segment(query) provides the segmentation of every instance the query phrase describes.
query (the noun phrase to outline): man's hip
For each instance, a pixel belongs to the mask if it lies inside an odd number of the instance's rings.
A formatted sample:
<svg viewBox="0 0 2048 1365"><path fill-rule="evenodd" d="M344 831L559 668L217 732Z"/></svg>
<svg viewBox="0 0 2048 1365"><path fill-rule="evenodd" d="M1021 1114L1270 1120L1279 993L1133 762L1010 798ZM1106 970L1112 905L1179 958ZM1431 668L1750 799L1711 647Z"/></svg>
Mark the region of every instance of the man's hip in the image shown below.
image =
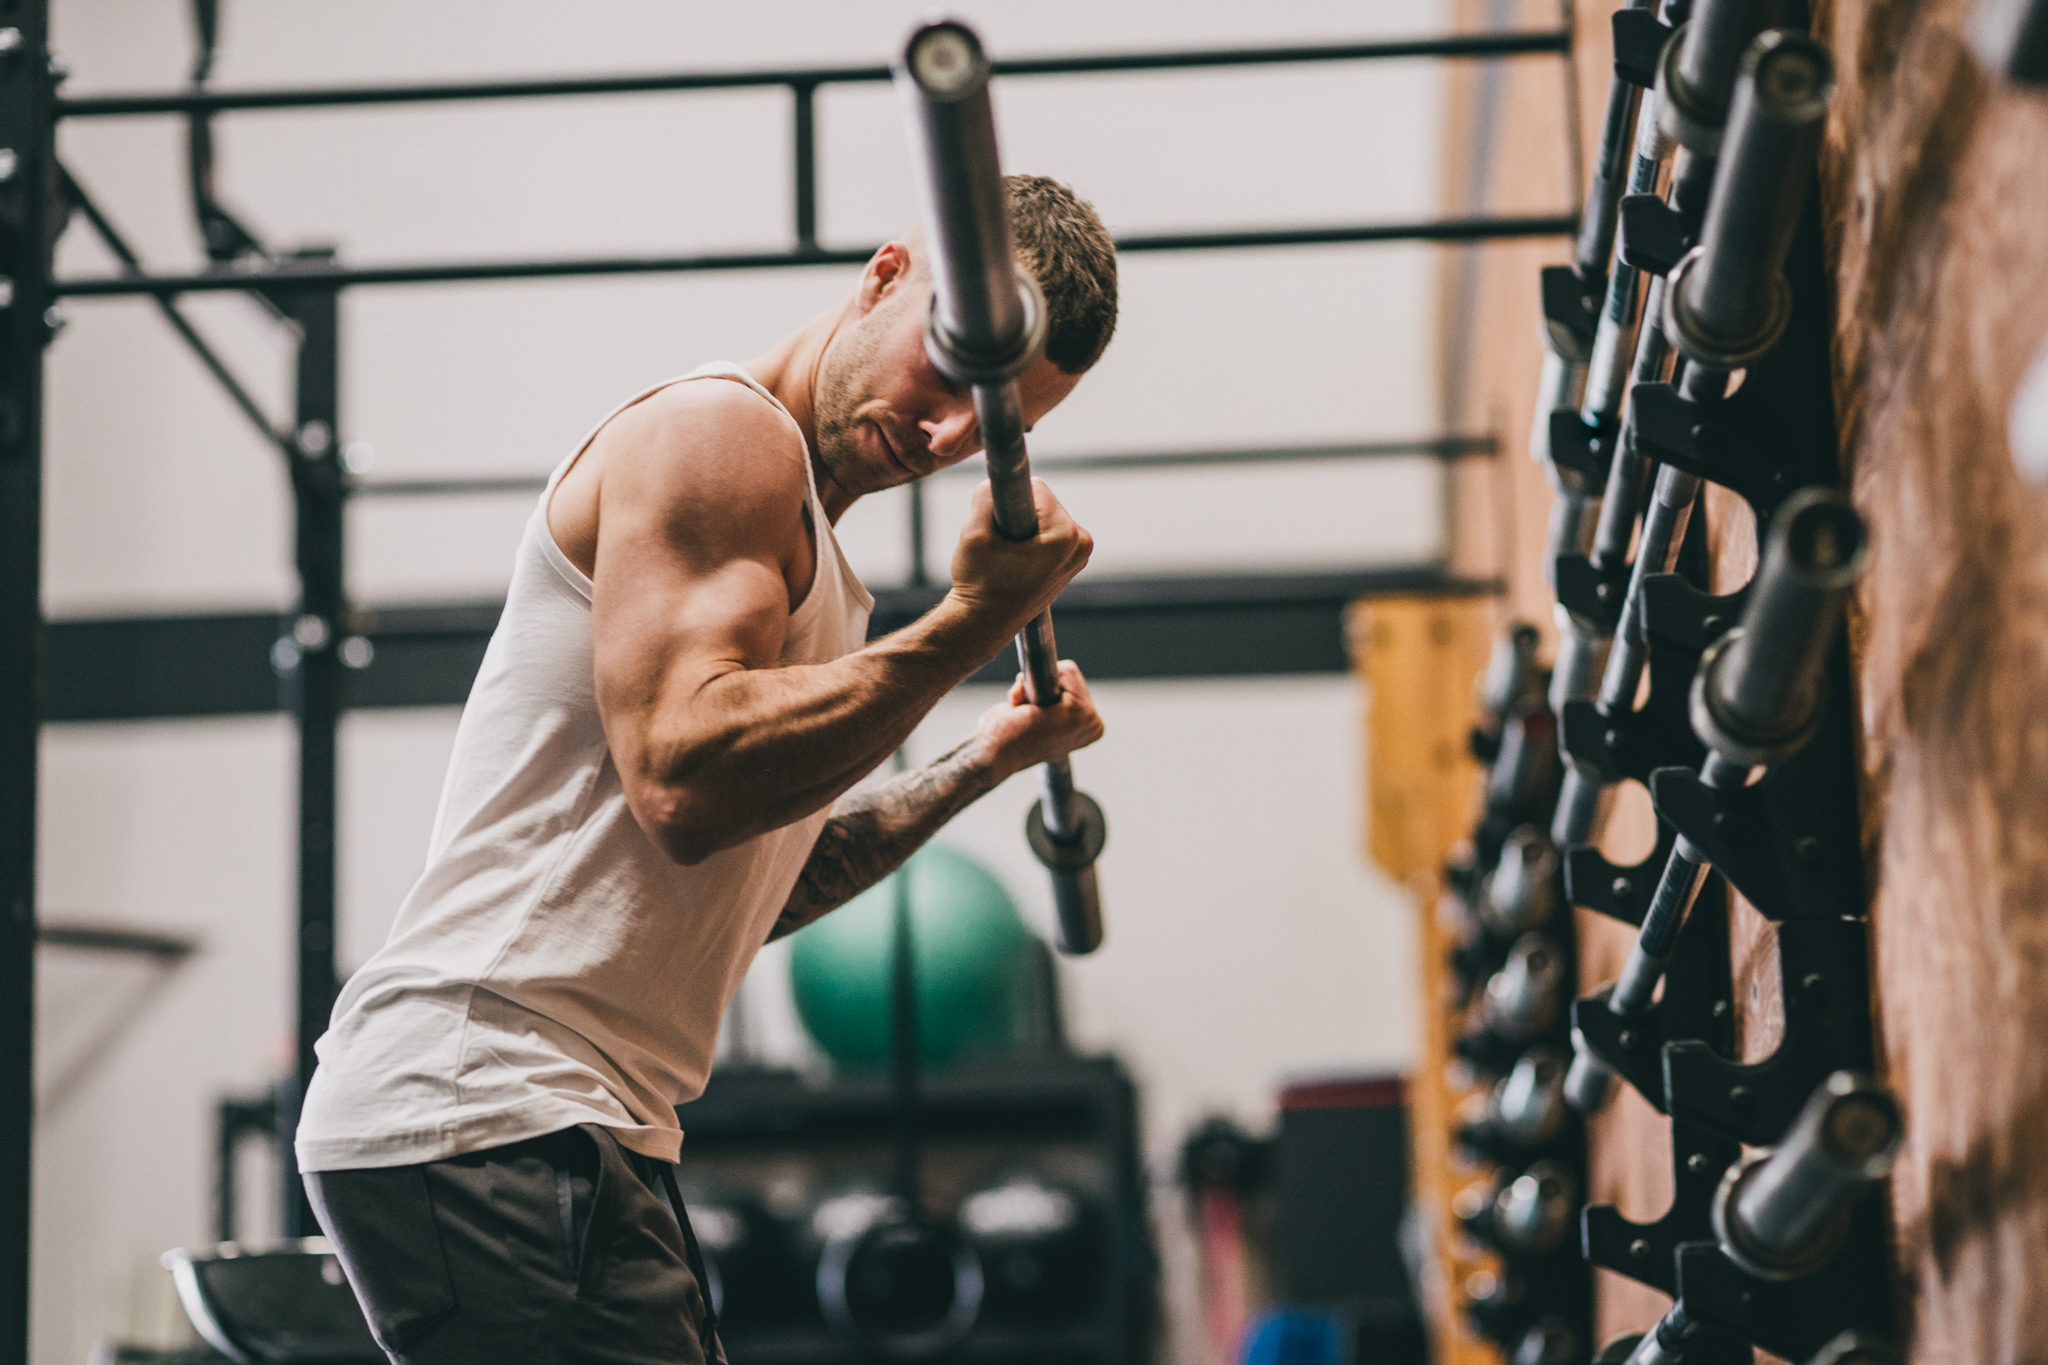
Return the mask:
<svg viewBox="0 0 2048 1365"><path fill-rule="evenodd" d="M307 1173L307 1189L380 1345L401 1365L636 1365L640 1362L722 1362L700 1257L669 1167L626 1150L602 1127L586 1124L542 1137L419 1165Z"/></svg>

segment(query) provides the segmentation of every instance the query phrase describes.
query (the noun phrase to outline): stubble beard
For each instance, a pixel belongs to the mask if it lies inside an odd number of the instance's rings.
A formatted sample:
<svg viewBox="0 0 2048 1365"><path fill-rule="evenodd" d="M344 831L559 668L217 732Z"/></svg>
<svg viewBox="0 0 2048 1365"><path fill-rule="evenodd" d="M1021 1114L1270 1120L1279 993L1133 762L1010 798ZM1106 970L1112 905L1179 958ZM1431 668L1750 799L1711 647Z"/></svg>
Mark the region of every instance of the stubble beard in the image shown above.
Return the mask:
<svg viewBox="0 0 2048 1365"><path fill-rule="evenodd" d="M885 471L874 468L863 452L858 431L865 421L859 411L871 396L872 379L886 334L908 303L908 297L898 297L861 316L831 345L820 368L814 410L817 459L830 479L855 497L905 482L892 463Z"/></svg>

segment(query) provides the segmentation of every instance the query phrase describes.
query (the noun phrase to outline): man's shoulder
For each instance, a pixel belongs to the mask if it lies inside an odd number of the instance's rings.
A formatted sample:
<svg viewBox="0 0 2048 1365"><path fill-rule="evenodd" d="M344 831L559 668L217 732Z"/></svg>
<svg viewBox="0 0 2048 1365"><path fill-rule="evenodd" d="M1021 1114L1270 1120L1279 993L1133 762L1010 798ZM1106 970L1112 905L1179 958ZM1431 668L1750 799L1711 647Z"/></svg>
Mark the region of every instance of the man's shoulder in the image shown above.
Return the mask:
<svg viewBox="0 0 2048 1365"><path fill-rule="evenodd" d="M643 492L695 499L723 496L740 500L802 498L807 489L805 444L787 413L771 399L736 379L709 376L668 385L620 414L602 434L607 482L617 477Z"/></svg>

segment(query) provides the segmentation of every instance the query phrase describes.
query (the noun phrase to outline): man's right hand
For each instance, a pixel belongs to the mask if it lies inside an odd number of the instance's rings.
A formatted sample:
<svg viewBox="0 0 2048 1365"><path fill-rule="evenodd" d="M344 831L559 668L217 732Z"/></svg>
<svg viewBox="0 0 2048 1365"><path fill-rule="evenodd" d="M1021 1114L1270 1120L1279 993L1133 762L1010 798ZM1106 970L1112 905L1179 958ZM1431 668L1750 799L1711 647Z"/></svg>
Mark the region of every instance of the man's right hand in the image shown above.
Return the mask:
<svg viewBox="0 0 2048 1365"><path fill-rule="evenodd" d="M1002 636L1011 636L1046 609L1087 563L1094 547L1090 534L1074 522L1043 480L1033 477L1032 486L1039 527L1037 536L1023 541L1007 541L995 527L991 486L985 480L976 490L952 562L952 595L980 618L1000 627Z"/></svg>

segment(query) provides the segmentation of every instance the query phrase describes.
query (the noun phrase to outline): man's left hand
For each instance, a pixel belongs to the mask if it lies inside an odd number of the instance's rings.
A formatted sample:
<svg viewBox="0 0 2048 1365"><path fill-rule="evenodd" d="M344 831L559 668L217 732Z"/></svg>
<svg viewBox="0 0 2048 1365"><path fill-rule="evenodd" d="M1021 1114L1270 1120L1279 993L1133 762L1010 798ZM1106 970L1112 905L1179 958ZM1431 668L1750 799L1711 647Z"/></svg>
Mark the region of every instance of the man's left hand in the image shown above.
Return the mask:
<svg viewBox="0 0 2048 1365"><path fill-rule="evenodd" d="M1057 667L1064 695L1052 706L1036 706L1027 699L1023 675L1019 675L1007 698L985 711L978 723L975 737L981 741L984 757L1000 780L1035 765L1055 759L1098 741L1104 734L1104 724L1092 701L1087 683L1076 663L1062 659Z"/></svg>

